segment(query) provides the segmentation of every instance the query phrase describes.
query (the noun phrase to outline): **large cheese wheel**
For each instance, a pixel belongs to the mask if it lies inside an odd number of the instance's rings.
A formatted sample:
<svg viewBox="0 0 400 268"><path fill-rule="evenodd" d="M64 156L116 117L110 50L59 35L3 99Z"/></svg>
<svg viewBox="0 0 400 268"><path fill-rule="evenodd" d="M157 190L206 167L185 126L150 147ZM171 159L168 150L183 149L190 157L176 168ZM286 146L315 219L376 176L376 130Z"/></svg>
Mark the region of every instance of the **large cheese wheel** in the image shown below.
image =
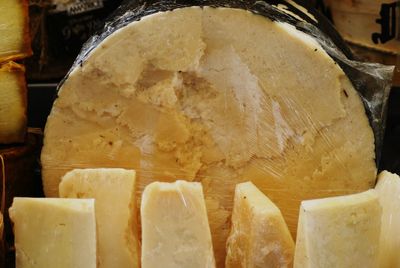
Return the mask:
<svg viewBox="0 0 400 268"><path fill-rule="evenodd" d="M374 184L376 171L373 133L361 99L347 76L316 40L292 26L239 8L182 7L168 11L160 12L134 19L104 39L84 57L81 63L75 66L63 83L46 125L42 162L44 190L47 196L57 196L61 176L71 169L89 167L118 167L135 169L138 173L138 192L152 181L173 181L180 179L199 182L203 184L217 262L221 266L225 257L225 244L228 233L235 186L238 182L251 181L279 207L294 236L301 200L353 193L367 189Z"/></svg>

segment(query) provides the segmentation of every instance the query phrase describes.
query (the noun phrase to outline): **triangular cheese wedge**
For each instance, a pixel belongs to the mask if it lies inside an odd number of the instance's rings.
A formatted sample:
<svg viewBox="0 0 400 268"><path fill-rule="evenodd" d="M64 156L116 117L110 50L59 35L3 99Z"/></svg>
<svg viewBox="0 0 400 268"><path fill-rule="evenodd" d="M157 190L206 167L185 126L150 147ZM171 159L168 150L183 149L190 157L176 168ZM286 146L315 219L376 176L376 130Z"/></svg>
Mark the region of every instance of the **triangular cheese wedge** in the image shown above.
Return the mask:
<svg viewBox="0 0 400 268"><path fill-rule="evenodd" d="M294 242L291 236L288 228L278 207L253 184L249 182L237 184L235 192L231 232L227 242L227 254L225 267L230 268L247 268L256 267L273 268L278 267L283 268L288 267L292 267L293 263L294 249Z"/></svg>

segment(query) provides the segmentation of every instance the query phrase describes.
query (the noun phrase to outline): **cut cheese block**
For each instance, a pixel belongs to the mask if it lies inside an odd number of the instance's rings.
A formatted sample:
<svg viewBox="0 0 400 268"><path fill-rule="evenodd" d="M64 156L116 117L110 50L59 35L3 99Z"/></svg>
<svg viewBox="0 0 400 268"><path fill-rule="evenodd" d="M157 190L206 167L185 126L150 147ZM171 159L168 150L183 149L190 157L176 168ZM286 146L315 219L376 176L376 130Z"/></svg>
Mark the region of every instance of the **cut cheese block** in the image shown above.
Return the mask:
<svg viewBox="0 0 400 268"><path fill-rule="evenodd" d="M136 210L135 187L135 171L131 170L117 169L77 169L67 173L63 178L60 184L60 197L77 198L94 198L96 202L95 207L96 215L98 246L98 268L128 268L139 267L140 256L138 227Z"/></svg>
<svg viewBox="0 0 400 268"><path fill-rule="evenodd" d="M182 178L203 183L218 264L223 265L225 258L225 244L229 231L229 216L232 210L234 189L237 183L251 181L279 207L293 235L295 235L299 207L301 200L353 193L369 189L374 185L376 176L374 137L362 101L345 73L322 48L315 39L291 26L239 8L186 7L152 14L127 24L84 53L61 86L45 129L44 147L41 156L44 188L46 196L57 196L60 179L70 169L86 167L118 167L138 170L138 190L142 191L144 186L154 181L170 182ZM122 21L129 21L129 13ZM238 3L232 0L232 7Z"/></svg>
<svg viewBox="0 0 400 268"><path fill-rule="evenodd" d="M375 190L371 190L358 194L314 200L303 201L301 205L296 244L294 268L335 268L339 267L343 268L362 267L368 268L379 267L378 263L379 251L379 242L382 210Z"/></svg>
<svg viewBox="0 0 400 268"><path fill-rule="evenodd" d="M23 66L13 62L9 62L3 65L0 65L0 144L4 144L20 142L24 141L26 135L27 115L26 117L27 109L27 94L25 78L25 69Z"/></svg>
<svg viewBox="0 0 400 268"><path fill-rule="evenodd" d="M230 268L253 268L257 267L272 268L278 268L293 267L294 243L287 226L279 209L255 186L250 182L237 184L235 192L231 232L227 242L227 254L225 267Z"/></svg>
<svg viewBox="0 0 400 268"><path fill-rule="evenodd" d="M147 186L143 193L141 208L142 240L142 262L141 264L143 268L155 268L159 267L170 268L208 268L215 267L214 255L210 231L203 194L202 187L200 183L182 181L177 181L174 183L165 183L155 182Z"/></svg>
<svg viewBox="0 0 400 268"><path fill-rule="evenodd" d="M32 54L30 43L29 31L28 0L0 0L0 62L24 58Z"/></svg>
<svg viewBox="0 0 400 268"><path fill-rule="evenodd" d="M400 246L400 176L383 170L378 177L378 182L375 188L378 194L380 203L382 207L382 222L380 244L380 259L379 268L400 268L400 256L399 252Z"/></svg>
<svg viewBox="0 0 400 268"><path fill-rule="evenodd" d="M63 268L96 268L96 229L94 199L81 200L77 199L31 198L14 198L13 206L9 209L9 214L14 225L16 260L16 268L25 268L29 267L42 268L48 268L52 267Z"/></svg>

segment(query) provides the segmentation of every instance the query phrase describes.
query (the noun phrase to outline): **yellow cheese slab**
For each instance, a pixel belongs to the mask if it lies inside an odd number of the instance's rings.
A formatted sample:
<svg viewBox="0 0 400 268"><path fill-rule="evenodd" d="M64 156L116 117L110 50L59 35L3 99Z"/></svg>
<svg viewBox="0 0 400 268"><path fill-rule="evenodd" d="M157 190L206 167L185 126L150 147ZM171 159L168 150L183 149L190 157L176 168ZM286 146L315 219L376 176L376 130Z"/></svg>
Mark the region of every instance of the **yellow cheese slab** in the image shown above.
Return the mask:
<svg viewBox="0 0 400 268"><path fill-rule="evenodd" d="M16 263L16 268L96 268L96 230L94 200L40 198L14 198L12 206L9 210L9 214L13 224L15 239Z"/></svg>
<svg viewBox="0 0 400 268"><path fill-rule="evenodd" d="M358 267L369 268L378 268L379 248L382 209L379 203L378 196L375 190L369 190L362 193L344 196L305 201L301 204L295 254L294 265L295 268L352 268Z"/></svg>
<svg viewBox="0 0 400 268"><path fill-rule="evenodd" d="M25 78L25 67L13 62L9 62L0 66L0 144L6 144L10 143L23 142L26 134L27 116L27 92Z"/></svg>
<svg viewBox="0 0 400 268"><path fill-rule="evenodd" d="M201 184L195 182L177 181L174 183L165 183L155 182L147 186L143 192L141 208L142 238L142 268L156 268L160 267L167 268L210 268L215 267L215 263L212 242L202 188Z"/></svg>
<svg viewBox="0 0 400 268"><path fill-rule="evenodd" d="M293 266L294 246L294 242L287 226L279 209L255 185L250 182L237 184L235 192L231 232L227 242L227 247L226 268L253 268L257 267L272 268L278 267L283 268Z"/></svg>
<svg viewBox="0 0 400 268"><path fill-rule="evenodd" d="M20 59L28 56L32 54L30 43L29 30L28 0L0 0L0 62L4 62L10 60Z"/></svg>
<svg viewBox="0 0 400 268"><path fill-rule="evenodd" d="M382 207L382 222L380 244L380 259L379 268L400 268L400 256L399 252L400 246L400 177L387 171L384 171L379 174L377 184L375 188L378 194L380 203Z"/></svg>
<svg viewBox="0 0 400 268"><path fill-rule="evenodd" d="M94 198L96 202L95 207L96 215L98 246L98 268L130 268L139 267L140 257L139 238L136 208L135 189L135 180L136 174L134 170L116 169L109 168L107 169L78 169L68 172L63 178L59 186L60 196L67 198Z"/></svg>

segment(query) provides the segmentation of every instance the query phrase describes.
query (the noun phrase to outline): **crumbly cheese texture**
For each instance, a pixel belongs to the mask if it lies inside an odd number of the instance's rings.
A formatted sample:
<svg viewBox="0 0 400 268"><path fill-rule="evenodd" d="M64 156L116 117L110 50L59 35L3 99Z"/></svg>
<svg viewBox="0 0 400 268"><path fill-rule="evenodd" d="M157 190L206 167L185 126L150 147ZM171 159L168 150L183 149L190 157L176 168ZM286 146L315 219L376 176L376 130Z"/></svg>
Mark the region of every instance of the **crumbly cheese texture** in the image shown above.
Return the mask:
<svg viewBox="0 0 400 268"><path fill-rule="evenodd" d="M135 185L136 172L131 170L108 168L100 168L98 169L76 169L67 173L63 178L59 187L60 197L71 198L94 198L96 215L98 252L98 268L130 268L139 267L140 258L139 237L136 208Z"/></svg>
<svg viewBox="0 0 400 268"><path fill-rule="evenodd" d="M23 58L31 54L29 34L28 11L28 0L0 0L0 49L0 62L4 62L8 60Z"/></svg>
<svg viewBox="0 0 400 268"><path fill-rule="evenodd" d="M400 243L400 177L387 171L384 171L379 174L377 184L375 188L378 194L380 203L382 207L382 220L380 244L380 259L379 268L400 268L400 257L399 253Z"/></svg>
<svg viewBox="0 0 400 268"><path fill-rule="evenodd" d="M233 211L231 232L227 242L227 254L225 263L225 267L230 268L275 268L277 267L284 268L293 266L294 246L294 242L287 226L279 209L255 185L250 182L237 184L235 191L234 204Z"/></svg>
<svg viewBox="0 0 400 268"><path fill-rule="evenodd" d="M376 176L374 138L361 99L344 73L319 45L316 40L288 25L239 9L190 7L149 15L118 30L97 46L83 63L72 71L62 86L46 125L43 151L41 155L44 189L47 196L57 196L60 179L69 170L82 167L118 167L138 170L138 191L142 191L144 186L154 181L174 181L178 179L201 182L203 185L218 264L223 265L225 257L225 244L229 231L229 216L232 210L234 190L237 183L252 181L279 207L293 235L295 235L299 208L301 200L352 193L373 187Z"/></svg>
<svg viewBox="0 0 400 268"><path fill-rule="evenodd" d="M26 117L27 109L27 92L25 78L25 70L23 66L13 62L9 62L3 65L0 65L0 144L6 144L19 142L23 142L26 134L27 116Z"/></svg>
<svg viewBox="0 0 400 268"><path fill-rule="evenodd" d="M195 182L177 181L174 183L168 183L154 182L147 186L143 192L141 208L142 238L142 260L141 264L143 268L157 268L161 266L165 268L210 268L215 267L215 263L211 236L201 183Z"/></svg>
<svg viewBox="0 0 400 268"><path fill-rule="evenodd" d="M380 267L378 262L380 246L380 237L382 209L379 203L378 196L374 189L357 194L305 201L301 204L295 254L294 265L295 268L334 268L338 267L345 268L359 267L372 268L376 268Z"/></svg>
<svg viewBox="0 0 400 268"><path fill-rule="evenodd" d="M16 268L47 268L51 267L64 268L96 268L96 229L94 200L42 198L14 198L12 206L9 210L9 214L13 224L15 240L16 264Z"/></svg>

